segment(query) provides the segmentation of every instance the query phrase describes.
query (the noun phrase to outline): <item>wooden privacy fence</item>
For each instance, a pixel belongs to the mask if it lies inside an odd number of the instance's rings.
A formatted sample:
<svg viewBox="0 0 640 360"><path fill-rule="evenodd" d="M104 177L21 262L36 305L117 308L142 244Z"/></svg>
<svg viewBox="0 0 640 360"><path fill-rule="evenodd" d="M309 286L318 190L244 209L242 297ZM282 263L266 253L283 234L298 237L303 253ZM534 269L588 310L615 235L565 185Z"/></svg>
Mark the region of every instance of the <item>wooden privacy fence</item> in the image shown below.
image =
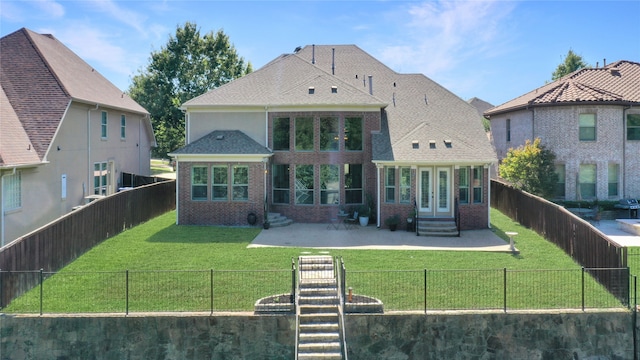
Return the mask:
<svg viewBox="0 0 640 360"><path fill-rule="evenodd" d="M592 226L586 221L576 216L561 206L534 195L524 192L504 183L491 180L491 205L495 208L524 226L533 230L561 248L578 263L587 268L627 268L627 249L609 240L609 238ZM621 292L617 288L623 279L613 279L610 272L595 276L609 291L615 294Z"/></svg>
<svg viewBox="0 0 640 360"><path fill-rule="evenodd" d="M100 242L125 230L175 208L175 179L120 192L95 201L13 241L0 249L0 271L17 271L39 269L46 271L57 271ZM39 283L29 280L16 283L0 278L0 309L13 299Z"/></svg>

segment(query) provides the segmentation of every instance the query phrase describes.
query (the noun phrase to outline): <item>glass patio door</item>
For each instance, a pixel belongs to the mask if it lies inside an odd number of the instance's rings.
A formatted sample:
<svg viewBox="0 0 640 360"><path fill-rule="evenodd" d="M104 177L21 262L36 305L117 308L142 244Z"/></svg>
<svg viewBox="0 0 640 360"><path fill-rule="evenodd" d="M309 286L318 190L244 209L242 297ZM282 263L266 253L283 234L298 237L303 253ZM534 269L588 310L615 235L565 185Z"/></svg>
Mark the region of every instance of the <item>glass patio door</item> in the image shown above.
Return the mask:
<svg viewBox="0 0 640 360"><path fill-rule="evenodd" d="M451 196L451 167L442 167L432 168L419 168L418 195L419 193L418 210L424 216L436 216L449 217L452 215Z"/></svg>

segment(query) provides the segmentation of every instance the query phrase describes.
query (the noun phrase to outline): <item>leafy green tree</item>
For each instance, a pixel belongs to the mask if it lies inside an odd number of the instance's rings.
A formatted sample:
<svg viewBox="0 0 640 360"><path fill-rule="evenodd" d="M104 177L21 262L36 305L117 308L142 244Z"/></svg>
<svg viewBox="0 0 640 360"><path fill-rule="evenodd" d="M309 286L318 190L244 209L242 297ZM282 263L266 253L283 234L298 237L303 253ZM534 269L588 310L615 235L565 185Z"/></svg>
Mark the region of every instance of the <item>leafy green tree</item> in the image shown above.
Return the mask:
<svg viewBox="0 0 640 360"><path fill-rule="evenodd" d="M511 182L515 187L536 195L546 198L553 197L558 179L554 164L555 158L555 154L550 150L545 148L541 143L540 139L536 138L533 142L527 140L525 145L515 148L510 149L500 165L499 169L499 173L501 177Z"/></svg>
<svg viewBox="0 0 640 360"><path fill-rule="evenodd" d="M175 36L171 35L166 45L159 50L152 52L147 67L134 76L128 91L131 97L150 112L158 147L153 150L153 156L165 158L166 154L184 145L185 134L184 115L179 108L184 102L251 72L252 68L250 63L245 64L244 59L238 55L228 36L221 30L210 32L202 36L198 27L193 23L187 22L182 26L177 26Z"/></svg>
<svg viewBox="0 0 640 360"><path fill-rule="evenodd" d="M559 64L555 71L553 72L552 77L553 81L557 80L564 76L582 68L588 67L588 64L584 62L581 56L576 54L570 49L567 54L563 62L564 63Z"/></svg>

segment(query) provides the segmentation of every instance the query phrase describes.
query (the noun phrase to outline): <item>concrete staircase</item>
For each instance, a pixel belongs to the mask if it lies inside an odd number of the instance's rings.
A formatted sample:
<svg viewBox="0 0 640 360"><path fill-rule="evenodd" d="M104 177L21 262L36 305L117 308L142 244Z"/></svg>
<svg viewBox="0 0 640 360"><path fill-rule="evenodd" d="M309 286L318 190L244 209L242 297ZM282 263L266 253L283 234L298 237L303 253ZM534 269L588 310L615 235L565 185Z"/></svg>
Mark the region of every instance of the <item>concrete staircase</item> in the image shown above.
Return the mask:
<svg viewBox="0 0 640 360"><path fill-rule="evenodd" d="M459 236L455 221L454 219L421 219L419 218L417 223L418 229L418 234L421 236L428 236L451 237L455 237Z"/></svg>
<svg viewBox="0 0 640 360"><path fill-rule="evenodd" d="M340 312L340 303L332 256L300 256L298 262L299 275L298 288L298 315L299 327L297 349L297 359L343 359L341 341Z"/></svg>
<svg viewBox="0 0 640 360"><path fill-rule="evenodd" d="M267 218L270 224L270 227L282 227L287 226L293 223L293 220L290 219L285 216L284 216L279 213L275 213L269 212Z"/></svg>

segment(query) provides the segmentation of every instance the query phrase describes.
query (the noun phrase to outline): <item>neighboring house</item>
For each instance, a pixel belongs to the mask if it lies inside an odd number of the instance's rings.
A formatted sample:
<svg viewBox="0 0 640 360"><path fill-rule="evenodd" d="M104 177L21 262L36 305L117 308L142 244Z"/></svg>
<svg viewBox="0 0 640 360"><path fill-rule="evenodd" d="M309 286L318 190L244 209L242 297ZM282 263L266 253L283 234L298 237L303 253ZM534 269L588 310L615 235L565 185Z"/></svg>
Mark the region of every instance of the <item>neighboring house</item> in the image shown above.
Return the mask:
<svg viewBox="0 0 640 360"><path fill-rule="evenodd" d="M476 97L470 98L467 102L475 108L478 112L480 117L483 117L484 112L494 107L494 105Z"/></svg>
<svg viewBox="0 0 640 360"><path fill-rule="evenodd" d="M90 196L104 196L118 191L122 173L150 175L150 150L155 143L148 112L106 79L51 35L37 33L23 28L0 39L0 162L1 246L71 211L74 207L84 205Z"/></svg>
<svg viewBox="0 0 640 360"><path fill-rule="evenodd" d="M493 140L499 159L503 159L509 149L523 145L525 141L540 138L543 145L556 154L556 167L559 178L556 196L560 199L572 200L585 199L615 200L627 197L640 198L640 63L628 61L619 61L600 68L589 68L581 69L485 112L485 116L490 119Z"/></svg>
<svg viewBox="0 0 640 360"><path fill-rule="evenodd" d="M497 158L479 120L477 111L466 102L422 74L399 74L354 45L312 46L299 49L293 54L282 55L256 71L184 103L182 107L186 114L186 146L169 154L177 158L178 224L207 224L246 225L248 213L254 212L262 223L266 211L278 213L297 222L324 223L335 217L339 210L357 210L360 205L373 204L371 211L380 227L388 216L397 214L404 218L417 206L421 219L454 219L458 201L462 229L488 228L489 224L488 168Z"/></svg>

